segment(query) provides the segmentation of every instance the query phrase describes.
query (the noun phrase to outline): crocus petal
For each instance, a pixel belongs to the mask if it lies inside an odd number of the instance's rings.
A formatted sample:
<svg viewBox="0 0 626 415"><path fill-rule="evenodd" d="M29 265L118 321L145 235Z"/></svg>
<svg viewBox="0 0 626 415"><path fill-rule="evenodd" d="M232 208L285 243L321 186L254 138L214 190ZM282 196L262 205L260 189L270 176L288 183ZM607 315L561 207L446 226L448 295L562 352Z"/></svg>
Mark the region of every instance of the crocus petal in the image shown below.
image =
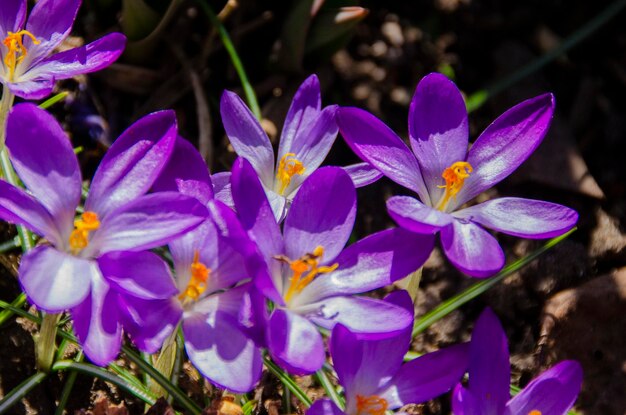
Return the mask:
<svg viewBox="0 0 626 415"><path fill-rule="evenodd" d="M96 231L87 249L101 253L113 251L132 250L138 251L160 246L194 228L204 221L207 216L206 208L193 198L173 192L161 192L143 196L129 203L114 211L102 221L100 228Z"/></svg>
<svg viewBox="0 0 626 415"><path fill-rule="evenodd" d="M221 172L214 174L211 176L214 189L214 197L228 206L234 209L234 202L232 197L231 188L231 172Z"/></svg>
<svg viewBox="0 0 626 415"><path fill-rule="evenodd" d="M303 317L284 309L275 309L270 317L267 334L268 348L273 360L290 373L300 375L309 374L321 368L325 358L324 347L321 336L313 324Z"/></svg>
<svg viewBox="0 0 626 415"><path fill-rule="evenodd" d="M345 413L333 403L329 398L325 398L315 400L310 408L306 410L306 415L345 415Z"/></svg>
<svg viewBox="0 0 626 415"><path fill-rule="evenodd" d="M23 190L9 184L0 179L0 218L8 222L25 225L28 228L38 234L44 236L51 242L56 245L62 245L62 239L54 221L47 210L34 198Z"/></svg>
<svg viewBox="0 0 626 415"><path fill-rule="evenodd" d="M471 391L465 388L459 383L455 388L452 395L452 407L454 415L484 415L481 404L478 398L473 395Z"/></svg>
<svg viewBox="0 0 626 415"><path fill-rule="evenodd" d="M427 204L431 203L430 197L420 171L419 165L415 157L406 145L392 130L376 117L366 111L356 108L340 108L337 113L337 121L342 135L350 147L360 158L369 163L390 179L403 186L416 192L422 201Z"/></svg>
<svg viewBox="0 0 626 415"><path fill-rule="evenodd" d="M71 231L75 210L81 198L81 177L80 170L69 139L55 119L45 111L32 104L21 104L12 109L7 124L7 145L10 151L12 163L21 180L28 189L48 210L58 225L60 232Z"/></svg>
<svg viewBox="0 0 626 415"><path fill-rule="evenodd" d="M481 403L483 413L502 414L509 398L510 366L507 339L498 318L488 307L482 313L476 323L473 331L470 345L469 378L469 389L472 393Z"/></svg>
<svg viewBox="0 0 626 415"><path fill-rule="evenodd" d="M479 226L471 222L462 222L459 220L454 220L451 224L441 229L441 243L445 254L450 261L461 271L466 274L474 277L483 278L492 275L501 269L504 264L504 254L496 239L486 231Z"/></svg>
<svg viewBox="0 0 626 415"><path fill-rule="evenodd" d="M24 37L24 45L29 53L21 64L27 67L31 67L52 53L52 52L69 34L77 14L81 1L79 0L41 0L35 4L29 16L26 29L34 35L40 43L34 44L29 37Z"/></svg>
<svg viewBox="0 0 626 415"><path fill-rule="evenodd" d="M367 297L347 296L336 296L338 297L327 298L319 302L308 305L306 309L314 310L307 314L308 318L318 325L327 329L332 329L336 323L340 323L355 333L365 335L369 338L382 338L392 336L402 331L413 324L413 310L408 311L400 307L384 301Z"/></svg>
<svg viewBox="0 0 626 415"><path fill-rule="evenodd" d="M288 257L295 259L314 251L317 246L322 246L324 250L323 262L327 263L332 261L342 250L349 238L353 227L356 214L356 191L350 177L339 167L326 167L318 170L303 183L294 200L285 221L284 230L285 249Z"/></svg>
<svg viewBox="0 0 626 415"><path fill-rule="evenodd" d="M431 234L436 232L454 221L453 216L449 214L425 205L415 198L407 196L393 196L387 200L387 211L392 218L399 226L417 233Z"/></svg>
<svg viewBox="0 0 626 415"><path fill-rule="evenodd" d="M59 251L49 246L42 245L33 249L23 256L19 270L20 282L30 300L40 308L48 312L60 312L75 306L84 301L89 292L92 279L100 275L97 265L94 261L78 258L64 252Z"/></svg>
<svg viewBox="0 0 626 415"><path fill-rule="evenodd" d="M51 94L54 87L55 80L52 78L45 78L43 79L36 79L20 82L7 82L6 85L11 92L12 93L17 96L27 100L36 100L44 98Z"/></svg>
<svg viewBox="0 0 626 415"><path fill-rule="evenodd" d="M381 178L384 175L368 163L364 162L342 167L348 173L352 180L354 184L357 188L365 186L375 182Z"/></svg>
<svg viewBox="0 0 626 415"><path fill-rule="evenodd" d="M400 228L396 228L379 232L369 236L351 245L342 252L334 261L339 265L336 271L316 277L294 300L293 305L312 303L331 296L354 294L370 291L390 284L397 279L403 278L423 265L433 248L434 240L433 236L417 234Z"/></svg>
<svg viewBox="0 0 626 415"><path fill-rule="evenodd" d="M93 42L81 47L70 49L66 51L58 53L44 60L31 69L26 73L22 75L22 79L27 79L50 78L58 80L65 79L81 74L94 72L102 69L110 65L117 60L124 50L126 42L126 37L119 33L111 33Z"/></svg>
<svg viewBox="0 0 626 415"><path fill-rule="evenodd" d="M150 188L165 166L174 147L177 135L177 127L175 113L171 111L161 111L143 117L128 128L114 143L108 150L95 173L84 209L96 212L103 217L114 209L146 193Z"/></svg>
<svg viewBox="0 0 626 415"><path fill-rule="evenodd" d="M25 21L27 6L27 0L4 0L2 6L0 9L0 36L4 39L7 35L9 31L14 32L18 32L23 25Z"/></svg>
<svg viewBox="0 0 626 415"><path fill-rule="evenodd" d="M403 365L381 392L379 396L387 400L390 409L395 409L410 403L418 404L432 399L450 390L462 377L468 368L469 344L459 344L426 354Z"/></svg>
<svg viewBox="0 0 626 415"><path fill-rule="evenodd" d="M92 278L91 294L81 303L72 309L71 313L74 324L74 330L80 342L87 357L94 363L101 366L105 366L117 356L121 347L122 331L118 309L117 295L100 276Z"/></svg>
<svg viewBox="0 0 626 415"><path fill-rule="evenodd" d="M445 185L445 181L442 177L443 171L454 163L465 160L468 146L469 130L465 102L460 92L454 83L441 74L433 73L424 77L418 84L410 107L409 118L409 134L411 146L420 166L423 177L433 202L439 200L444 191L438 185Z"/></svg>
<svg viewBox="0 0 626 415"><path fill-rule="evenodd" d="M148 300L165 299L177 294L178 290L174 282L167 263L154 253L147 251L134 252L126 251L116 251L102 255L96 260L106 281L119 292L126 293L138 298Z"/></svg>
<svg viewBox="0 0 626 415"><path fill-rule="evenodd" d="M293 149L298 149L305 145L304 141L309 138L309 130L320 113L321 103L321 98L319 81L316 75L311 75L301 84L294 96L285 120L280 140L278 155L279 160L287 153L292 152L297 153Z"/></svg>
<svg viewBox="0 0 626 415"><path fill-rule="evenodd" d="M512 173L520 164L524 162L539 145L546 134L552 119L554 111L554 97L550 94L544 94L518 104L501 115L483 132L470 149L467 160L474 170L466 180L462 189L451 202L452 210L496 184Z"/></svg>
<svg viewBox="0 0 626 415"><path fill-rule="evenodd" d="M220 111L225 130L231 144L239 156L248 160L251 164L264 185L269 188L273 188L274 154L271 144L267 135L256 118L242 100L234 93L230 91L224 91L221 100L220 107Z"/></svg>
<svg viewBox="0 0 626 415"><path fill-rule="evenodd" d="M573 406L580 391L583 379L581 365L574 361L563 361L543 373L533 380L517 395L507 403L505 415L529 414L533 411L537 411L544 415L564 415Z"/></svg>
<svg viewBox="0 0 626 415"><path fill-rule="evenodd" d="M145 300L130 295L118 294L118 305L120 312L122 324L125 330L139 350L148 353L156 353L162 346L164 342L171 334L177 326L182 316L182 309L180 303L177 298L173 298L158 300Z"/></svg>
<svg viewBox="0 0 626 415"><path fill-rule="evenodd" d="M152 191L181 191L181 182L202 183L209 187L206 191L210 193L203 197L203 203L213 198L213 186L207 165L197 149L187 140L179 136L176 140L174 148L167 164L152 186ZM184 193L189 195L189 191Z"/></svg>
<svg viewBox="0 0 626 415"><path fill-rule="evenodd" d="M494 230L516 236L528 238L549 238L557 236L572 228L578 220L578 215L576 211L561 205L543 201L511 197L494 199L453 213L454 216L472 221Z"/></svg>
<svg viewBox="0 0 626 415"><path fill-rule="evenodd" d="M277 223L281 223L284 219L286 214L287 204L287 198L277 193L270 189L266 190L266 195L275 217Z"/></svg>
<svg viewBox="0 0 626 415"><path fill-rule="evenodd" d="M244 335L236 322L230 315L218 312L212 315L205 315L198 313L185 317L183 324L183 330L185 337L185 346L190 360L198 370L214 384L221 388L238 393L244 393L252 389L260 377L263 365L260 351L249 338Z"/></svg>

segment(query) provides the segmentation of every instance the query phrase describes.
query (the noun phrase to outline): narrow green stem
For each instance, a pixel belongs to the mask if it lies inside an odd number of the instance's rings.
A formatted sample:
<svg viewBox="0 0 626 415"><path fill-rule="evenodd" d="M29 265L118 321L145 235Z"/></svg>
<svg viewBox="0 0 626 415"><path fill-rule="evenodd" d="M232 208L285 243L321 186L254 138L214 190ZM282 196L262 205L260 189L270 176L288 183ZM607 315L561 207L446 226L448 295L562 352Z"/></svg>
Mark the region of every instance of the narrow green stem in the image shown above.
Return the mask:
<svg viewBox="0 0 626 415"><path fill-rule="evenodd" d="M38 369L45 372L48 372L53 362L56 348L56 340L57 324L62 314L46 313L43 318L39 334L36 339L36 360Z"/></svg>
<svg viewBox="0 0 626 415"><path fill-rule="evenodd" d="M42 109L47 109L57 103L63 100L69 95L69 91L63 91L51 97L45 101L38 105Z"/></svg>
<svg viewBox="0 0 626 415"><path fill-rule="evenodd" d="M0 253L4 253L20 247L21 245L19 238L20 237L16 237L0 244Z"/></svg>
<svg viewBox="0 0 626 415"><path fill-rule="evenodd" d="M14 308L20 308L24 305L26 301L26 297L25 293L21 293L9 304ZM0 313L0 326L2 325L13 316L14 312L12 309L6 308Z"/></svg>
<svg viewBox="0 0 626 415"><path fill-rule="evenodd" d="M71 371L68 376L66 380L60 397L59 402L55 411L55 415L63 415L63 413L71 395L78 373L78 371ZM84 356L81 350L73 361L77 362L82 362Z"/></svg>
<svg viewBox="0 0 626 415"><path fill-rule="evenodd" d="M326 373L323 368L316 372L316 377L324 389L327 395L340 409L345 410L345 402L342 398L337 391Z"/></svg>
<svg viewBox="0 0 626 415"><path fill-rule="evenodd" d="M199 5L207 15L209 19L216 29L225 48L239 77L250 109L257 119L261 120L261 112L254 90L249 81L242 63L233 44L227 31L219 19L206 0L199 0Z"/></svg>
<svg viewBox="0 0 626 415"><path fill-rule="evenodd" d="M46 378L48 374L44 372L36 372L36 373L24 381L22 383L12 390L0 400L0 414L7 413L8 409L17 403L26 395Z"/></svg>
<svg viewBox="0 0 626 415"><path fill-rule="evenodd" d="M307 408L311 406L312 402L311 400L301 388L299 388L292 378L270 359L269 356L264 356L264 363L268 370L278 377L286 388L290 390Z"/></svg>

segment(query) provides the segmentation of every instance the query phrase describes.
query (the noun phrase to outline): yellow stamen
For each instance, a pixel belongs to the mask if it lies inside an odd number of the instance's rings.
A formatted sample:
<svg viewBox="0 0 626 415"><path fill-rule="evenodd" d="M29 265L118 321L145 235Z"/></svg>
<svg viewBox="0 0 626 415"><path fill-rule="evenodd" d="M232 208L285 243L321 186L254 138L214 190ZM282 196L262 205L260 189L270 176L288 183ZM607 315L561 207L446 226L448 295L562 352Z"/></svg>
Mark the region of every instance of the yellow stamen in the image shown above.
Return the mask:
<svg viewBox="0 0 626 415"><path fill-rule="evenodd" d="M473 171L473 167L467 162L458 161L454 163L443 171L442 176L446 183L447 184L438 186L440 188L445 188L445 192L443 197L437 207L438 210L444 211L451 197L455 197L462 188L464 184L465 179L469 177L470 173Z"/></svg>
<svg viewBox="0 0 626 415"><path fill-rule="evenodd" d="M298 175L302 175L305 170L304 164L295 157L295 153L286 153L281 159L278 167L276 176L280 183L279 194L284 195L285 191L289 185L293 176L297 174Z"/></svg>
<svg viewBox="0 0 626 415"><path fill-rule="evenodd" d="M89 245L89 233L96 230L100 227L98 216L95 212L85 211L80 218L74 221L74 229L70 235L69 240L69 244L72 252L76 254Z"/></svg>
<svg viewBox="0 0 626 415"><path fill-rule="evenodd" d="M22 36L28 36L35 45L40 43L30 31L22 30L15 33L9 31L7 36L3 41L4 45L8 48L8 50L4 58L4 62L9 71L9 79L12 80L14 75L16 66L27 56L27 50L22 41Z"/></svg>
<svg viewBox="0 0 626 415"><path fill-rule="evenodd" d="M528 415L542 415L542 412L538 410L533 410L529 412Z"/></svg>
<svg viewBox="0 0 626 415"><path fill-rule="evenodd" d="M284 298L287 303L292 299L293 295L302 291L307 285L311 283L318 274L323 274L331 272L337 269L338 263L328 266L319 266L319 263L324 254L324 250L322 246L317 246L312 253L308 253L296 260L292 260L282 255L277 255L273 257L278 260L289 264L293 274L290 280L290 284Z"/></svg>
<svg viewBox="0 0 626 415"><path fill-rule="evenodd" d="M368 396L356 395L357 403L356 402L357 409L357 415L369 414L370 415L384 415L386 410L387 410L388 404L386 400L376 395Z"/></svg>
<svg viewBox="0 0 626 415"><path fill-rule="evenodd" d="M190 265L191 277L187 287L179 296L179 299L184 302L190 300L197 301L200 296L206 289L206 283L210 274L211 270L199 261L199 252L195 250L193 263Z"/></svg>

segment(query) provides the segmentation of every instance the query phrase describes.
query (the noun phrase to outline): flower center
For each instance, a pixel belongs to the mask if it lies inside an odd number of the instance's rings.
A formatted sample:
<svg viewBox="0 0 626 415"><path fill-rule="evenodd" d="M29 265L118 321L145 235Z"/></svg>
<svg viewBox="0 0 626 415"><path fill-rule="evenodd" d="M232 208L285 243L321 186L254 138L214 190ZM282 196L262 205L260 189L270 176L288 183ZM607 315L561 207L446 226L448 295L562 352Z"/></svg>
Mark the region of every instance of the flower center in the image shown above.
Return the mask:
<svg viewBox="0 0 626 415"><path fill-rule="evenodd" d="M290 284L284 298L287 303L291 300L294 294L299 293L319 274L323 274L331 272L337 269L338 263L328 266L319 266L319 263L324 253L324 249L321 245L314 249L313 253L308 253L296 260L292 260L282 255L277 255L273 257L282 262L289 264L293 274L290 280Z"/></svg>
<svg viewBox="0 0 626 415"><path fill-rule="evenodd" d="M438 186L440 188L445 188L445 192L443 197L437 207L438 210L444 211L452 197L456 198L456 196L463 186L465 179L469 177L471 172L473 171L473 167L467 162L460 161L454 163L443 171L442 176L446 183L447 184Z"/></svg>
<svg viewBox="0 0 626 415"><path fill-rule="evenodd" d="M206 283L210 274L211 270L204 264L199 261L199 252L195 250L193 263L190 265L191 277L186 289L179 295L179 298L183 303L191 301L197 301L199 297L206 289Z"/></svg>
<svg viewBox="0 0 626 415"><path fill-rule="evenodd" d="M284 195L285 190L289 185L293 176L297 174L298 175L302 175L305 170L304 164L295 157L295 153L286 153L281 159L278 167L276 177L279 181L280 185L279 191L280 195Z"/></svg>
<svg viewBox="0 0 626 415"><path fill-rule="evenodd" d="M3 61L9 70L9 78L12 82L14 75L16 66L24 59L27 54L27 50L22 41L22 36L29 36L35 45L40 43L30 31L22 30L15 33L9 31L7 36L3 41L4 45L9 49Z"/></svg>
<svg viewBox="0 0 626 415"><path fill-rule="evenodd" d="M100 227L100 222L96 213L89 211L85 211L80 218L74 221L74 229L70 235L69 240L70 249L73 254L77 254L89 244L89 233L96 230Z"/></svg>
<svg viewBox="0 0 626 415"><path fill-rule="evenodd" d="M386 410L387 410L388 404L386 400L376 395L368 396L356 395L357 403L356 402L357 409L357 415L369 414L370 415L384 415Z"/></svg>

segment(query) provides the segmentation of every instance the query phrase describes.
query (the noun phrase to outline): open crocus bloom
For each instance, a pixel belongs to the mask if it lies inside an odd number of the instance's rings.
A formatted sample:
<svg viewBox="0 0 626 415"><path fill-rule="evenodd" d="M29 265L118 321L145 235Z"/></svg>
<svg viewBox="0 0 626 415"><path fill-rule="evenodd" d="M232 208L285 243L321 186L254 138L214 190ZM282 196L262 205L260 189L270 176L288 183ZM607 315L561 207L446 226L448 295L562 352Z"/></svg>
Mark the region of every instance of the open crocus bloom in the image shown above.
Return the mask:
<svg viewBox="0 0 626 415"><path fill-rule="evenodd" d="M472 336L469 355L469 385L466 389L459 383L455 388L453 395L453 411L455 415L564 415L574 404L582 384L582 369L576 361L563 361L544 372L534 379L516 396L510 399L510 368L508 347L506 336L498 319L490 309L485 309L476 323Z"/></svg>
<svg viewBox="0 0 626 415"><path fill-rule="evenodd" d="M353 182L345 171L337 167L321 167L303 183L286 217L282 234L258 177L250 164L240 157L232 168L232 192L237 212L241 222L258 246L260 257L255 283L261 292L275 304L269 317L266 335L266 344L273 359L292 373L309 373L319 369L323 364L325 355L321 336L315 325L330 329L338 322L355 332L378 337L390 336L412 325L413 313L391 303L371 298L352 295L377 289L405 276L419 268L427 258L433 245L433 236L414 233L398 228L376 233L343 249L352 231L356 212L356 192Z"/></svg>
<svg viewBox="0 0 626 415"><path fill-rule="evenodd" d="M469 344L462 344L449 347L425 355L403 364L403 359L409 348L411 341L411 327L391 338L372 340L362 339L338 323L333 330L330 342L330 352L339 382L344 389L346 407L343 411L327 398L315 401L306 415L384 415L387 411L397 409L405 405L422 403L432 399L450 390L461 378L467 369ZM413 305L407 293L402 291L388 295L386 300L412 311Z"/></svg>
<svg viewBox="0 0 626 415"><path fill-rule="evenodd" d="M97 364L105 365L117 355L120 347L124 314L129 311L128 305L139 301L169 298L177 292L165 263L157 255L144 251L164 244L199 225L207 216L206 208L194 199L175 192L146 193L168 160L177 134L175 115L170 111L155 113L140 119L121 135L109 149L95 174L82 214L75 219L76 210L81 198L82 181L77 159L66 134L51 115L31 104L19 104L10 113L7 125L7 144L15 171L30 193L0 180L0 219L24 225L49 241L27 252L22 258L19 270L19 279L30 301L47 312L59 312L70 309L74 322L74 328L87 356ZM157 329L154 334L161 339L166 333Z"/></svg>
<svg viewBox="0 0 626 415"><path fill-rule="evenodd" d="M336 138L338 131L335 118L337 105L321 108L320 83L314 74L305 80L296 93L285 120L276 161L270 140L258 121L239 97L232 92L226 90L222 96L220 109L225 130L236 153L250 162L260 179L276 217L279 222L284 218L288 207L304 180L314 172L323 162ZM372 182L381 177L380 173L365 163L345 167L357 186L362 186ZM218 173L214 178L218 198L228 203L231 199L228 191L229 173Z"/></svg>
<svg viewBox="0 0 626 415"><path fill-rule="evenodd" d="M501 269L504 264L504 255L496 239L480 226L504 233L527 238L549 238L563 233L575 226L578 216L572 209L549 202L509 197L492 200L463 209L464 204L510 175L538 146L547 132L554 110L554 101L551 94L542 95L525 101L506 111L485 130L468 151L468 125L466 108L462 96L454 84L442 75L434 73L424 77L418 85L410 107L409 122L409 134L412 153L397 135L376 117L358 108L340 108L337 119L342 134L349 145L361 158L371 164L392 180L418 194L420 200L406 196L394 196L387 201L388 212L399 225L414 232L425 233L440 232L443 250L450 261L464 273L477 277L489 276Z"/></svg>
<svg viewBox="0 0 626 415"><path fill-rule="evenodd" d="M77 0L41 0L36 3L25 26L27 7L27 0L3 0L0 15L0 57L0 80L13 94L26 99L41 99L52 92L55 80L66 79L79 74L97 71L113 63L123 52L126 40L121 33L113 33L85 46L54 54L53 52L69 34L81 2Z"/></svg>

